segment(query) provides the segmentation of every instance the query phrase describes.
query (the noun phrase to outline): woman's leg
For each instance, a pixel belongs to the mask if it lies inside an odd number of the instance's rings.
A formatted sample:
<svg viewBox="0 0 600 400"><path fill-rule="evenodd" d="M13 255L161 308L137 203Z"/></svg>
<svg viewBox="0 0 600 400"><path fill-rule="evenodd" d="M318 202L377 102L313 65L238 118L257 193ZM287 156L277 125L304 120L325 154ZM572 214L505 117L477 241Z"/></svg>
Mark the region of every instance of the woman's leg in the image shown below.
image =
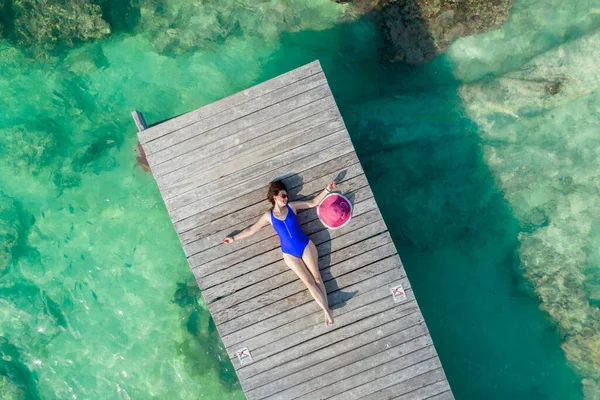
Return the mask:
<svg viewBox="0 0 600 400"><path fill-rule="evenodd" d="M325 310L326 324L333 324L334 322L333 315L330 309L328 304L328 300L327 291L321 276L318 264L318 251L315 244L310 240L304 251L302 258L305 264L323 295L325 300L325 304L327 309Z"/></svg>
<svg viewBox="0 0 600 400"><path fill-rule="evenodd" d="M326 300L326 304L328 307L327 291L321 276L318 264L318 251L315 244L310 240L307 246L304 251L302 259L315 281L315 282L322 292Z"/></svg>
<svg viewBox="0 0 600 400"><path fill-rule="evenodd" d="M333 318L327 304L327 299L317 285L312 275L308 270L301 259L284 253L283 256L285 262L298 276L306 286L317 303L329 317L326 323L328 324L333 323Z"/></svg>

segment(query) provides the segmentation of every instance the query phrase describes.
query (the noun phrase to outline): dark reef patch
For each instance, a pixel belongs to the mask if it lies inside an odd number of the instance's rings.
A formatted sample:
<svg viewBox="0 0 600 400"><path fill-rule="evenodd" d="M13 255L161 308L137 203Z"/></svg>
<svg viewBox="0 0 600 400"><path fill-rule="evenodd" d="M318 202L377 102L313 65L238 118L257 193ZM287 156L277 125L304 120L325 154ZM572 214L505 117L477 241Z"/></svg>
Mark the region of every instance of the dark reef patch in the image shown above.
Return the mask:
<svg viewBox="0 0 600 400"><path fill-rule="evenodd" d="M4 337L0 336L0 375L5 377L14 385L19 389L25 399L30 400L37 400L41 399L37 385L37 375L28 368L24 363L17 347L13 345Z"/></svg>
<svg viewBox="0 0 600 400"><path fill-rule="evenodd" d="M185 357L186 363L195 374L204 375L212 370L216 372L219 380L226 390L230 392L240 390L240 386L232 364L224 348L213 320L208 311L200 306L200 290L194 280L188 283L178 283L178 288L173 297L172 301L180 306L185 316L185 326L188 333L193 337L195 341L185 341L179 345L180 353Z"/></svg>

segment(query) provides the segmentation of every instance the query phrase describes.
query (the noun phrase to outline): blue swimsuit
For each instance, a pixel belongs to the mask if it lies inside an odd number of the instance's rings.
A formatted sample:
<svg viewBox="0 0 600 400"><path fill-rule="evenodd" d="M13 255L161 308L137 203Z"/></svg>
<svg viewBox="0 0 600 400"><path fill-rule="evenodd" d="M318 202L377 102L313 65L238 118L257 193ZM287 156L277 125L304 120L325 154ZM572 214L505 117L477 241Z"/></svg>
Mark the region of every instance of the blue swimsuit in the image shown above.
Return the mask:
<svg viewBox="0 0 600 400"><path fill-rule="evenodd" d="M304 251L310 240L306 234L302 231L296 215L287 204L288 212L285 220L282 220L275 218L271 209L271 222L280 239L282 252L299 258L302 258Z"/></svg>

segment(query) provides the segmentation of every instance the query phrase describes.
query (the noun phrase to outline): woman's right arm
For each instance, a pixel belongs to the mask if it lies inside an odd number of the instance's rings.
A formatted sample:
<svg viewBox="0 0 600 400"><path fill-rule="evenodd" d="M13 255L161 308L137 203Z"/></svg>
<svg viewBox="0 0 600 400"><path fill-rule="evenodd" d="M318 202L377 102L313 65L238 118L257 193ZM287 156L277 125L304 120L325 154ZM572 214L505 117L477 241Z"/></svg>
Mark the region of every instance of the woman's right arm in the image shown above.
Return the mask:
<svg viewBox="0 0 600 400"><path fill-rule="evenodd" d="M252 235L257 232L263 227L269 223L269 213L264 213L259 219L258 221L251 226L247 228L235 235L228 236L222 241L227 244L228 244Z"/></svg>

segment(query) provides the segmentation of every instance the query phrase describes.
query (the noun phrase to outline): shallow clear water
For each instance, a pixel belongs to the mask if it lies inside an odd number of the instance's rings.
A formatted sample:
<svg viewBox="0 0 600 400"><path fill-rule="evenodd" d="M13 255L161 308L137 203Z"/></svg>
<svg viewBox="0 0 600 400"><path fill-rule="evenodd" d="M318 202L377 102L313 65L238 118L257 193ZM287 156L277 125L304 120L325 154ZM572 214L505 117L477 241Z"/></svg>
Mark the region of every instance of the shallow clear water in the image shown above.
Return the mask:
<svg viewBox="0 0 600 400"><path fill-rule="evenodd" d="M50 60L32 61L6 42L0 42L0 192L0 234L2 238L0 297L0 388L3 398L244 398L198 291L153 179L136 164L136 130L128 112L139 108L150 123L193 109L319 58L403 260L457 399L505 398L558 399L600 398L600 314L599 230L597 181L599 175L600 87L600 11L592 1L518 0L506 25L500 30L459 40L442 56L422 68L379 65L378 48L382 42L371 22L328 0L306 2L206 4L168 1L161 12L144 2L135 28L127 25L107 39L69 50Z"/></svg>

